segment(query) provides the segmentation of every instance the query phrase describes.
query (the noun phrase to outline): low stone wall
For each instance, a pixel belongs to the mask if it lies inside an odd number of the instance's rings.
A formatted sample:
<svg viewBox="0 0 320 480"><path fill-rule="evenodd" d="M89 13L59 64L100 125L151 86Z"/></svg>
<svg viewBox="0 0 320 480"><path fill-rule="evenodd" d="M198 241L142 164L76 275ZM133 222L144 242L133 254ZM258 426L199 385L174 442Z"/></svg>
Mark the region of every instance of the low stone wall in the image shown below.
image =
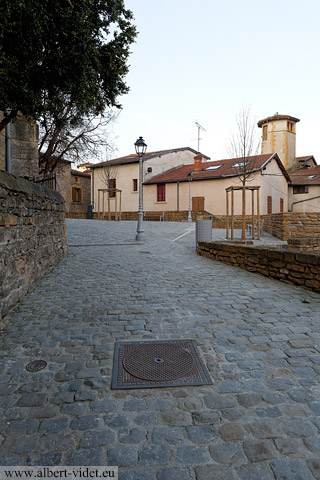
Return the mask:
<svg viewBox="0 0 320 480"><path fill-rule="evenodd" d="M64 214L64 202L62 197L59 193L19 177L0 171L0 250L1 254L0 265L0 276L3 280L0 287L0 318L8 313L35 285L41 278L53 268L66 253L66 234Z"/></svg>
<svg viewBox="0 0 320 480"><path fill-rule="evenodd" d="M304 212L284 212L272 214L261 215L261 222L263 219L263 231L275 237L285 241L289 239L307 237L313 238L320 237L320 212L312 212L308 213ZM213 228L226 228L226 216L224 215L219 216L213 215ZM234 215L234 228L241 229L242 225L242 217L239 215ZM252 216L246 216L246 224L252 224ZM229 218L229 228L230 226L231 218Z"/></svg>
<svg viewBox="0 0 320 480"><path fill-rule="evenodd" d="M290 238L287 240L288 246L291 249L300 250L308 252L317 251L315 252L320 252L320 237L297 237L295 238Z"/></svg>
<svg viewBox="0 0 320 480"><path fill-rule="evenodd" d="M227 219L226 215L213 215L213 228L221 229L225 229L226 227ZM241 229L242 227L242 216L240 215L235 215L234 218L234 228L237 229ZM252 223L252 217L250 216L246 216L246 224L250 223L251 225ZM231 226L231 215L229 218L229 229Z"/></svg>
<svg viewBox="0 0 320 480"><path fill-rule="evenodd" d="M288 240L289 238L302 237L320 237L320 212L285 212L283 213L271 214L263 216L264 222L263 230L272 235L282 240Z"/></svg>
<svg viewBox="0 0 320 480"><path fill-rule="evenodd" d="M164 211L164 221L181 222L187 222L188 216L188 211ZM121 220L131 220L138 221L138 212L121 212ZM207 212L192 212L192 221L195 222L197 216L202 215L212 215ZM94 219L98 219L98 215L96 212L92 215ZM105 219L107 219L108 214L105 213ZM160 210L158 214L163 214ZM147 221L149 220L144 220Z"/></svg>
<svg viewBox="0 0 320 480"><path fill-rule="evenodd" d="M231 244L226 242L199 242L197 248L197 253L202 256L216 260L254 272L279 280L308 288L312 290L320 293L320 254L314 253L302 253L298 251L281 249L269 249L261 247Z"/></svg>

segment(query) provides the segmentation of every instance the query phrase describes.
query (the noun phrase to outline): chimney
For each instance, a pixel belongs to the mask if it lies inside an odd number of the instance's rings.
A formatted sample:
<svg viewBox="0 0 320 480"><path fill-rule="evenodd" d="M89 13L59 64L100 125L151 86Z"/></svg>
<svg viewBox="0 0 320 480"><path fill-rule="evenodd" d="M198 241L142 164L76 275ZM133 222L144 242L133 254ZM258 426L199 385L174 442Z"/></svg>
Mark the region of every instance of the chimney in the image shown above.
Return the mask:
<svg viewBox="0 0 320 480"><path fill-rule="evenodd" d="M194 172L198 172L202 170L202 156L200 155L196 155L194 158Z"/></svg>

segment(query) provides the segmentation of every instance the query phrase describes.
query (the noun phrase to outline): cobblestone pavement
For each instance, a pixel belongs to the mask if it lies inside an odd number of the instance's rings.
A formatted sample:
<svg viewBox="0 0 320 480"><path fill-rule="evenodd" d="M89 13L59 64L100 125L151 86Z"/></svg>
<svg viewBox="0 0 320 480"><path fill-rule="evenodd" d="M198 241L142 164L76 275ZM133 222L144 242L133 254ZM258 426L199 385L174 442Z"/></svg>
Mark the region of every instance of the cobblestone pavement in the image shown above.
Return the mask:
<svg viewBox="0 0 320 480"><path fill-rule="evenodd" d="M69 220L67 226L70 248L67 256L5 321L0 339L3 343L0 353L0 465L119 465L119 480L266 480L273 479L292 480L320 479L320 376L320 295L197 256L194 249L194 236L188 223L145 222L146 240L142 246L134 243L136 223ZM213 385L129 390L110 390L114 345L116 340L175 339L194 339L213 380ZM35 373L26 372L25 366L34 359L42 359L49 363L45 370Z"/></svg>

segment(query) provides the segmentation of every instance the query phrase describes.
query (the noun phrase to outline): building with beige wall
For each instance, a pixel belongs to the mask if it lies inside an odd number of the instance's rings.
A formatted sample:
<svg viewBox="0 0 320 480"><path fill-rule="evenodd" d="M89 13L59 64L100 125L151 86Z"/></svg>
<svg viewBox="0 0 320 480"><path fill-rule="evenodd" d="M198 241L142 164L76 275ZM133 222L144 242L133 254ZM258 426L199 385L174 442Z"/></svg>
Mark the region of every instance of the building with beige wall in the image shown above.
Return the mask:
<svg viewBox="0 0 320 480"><path fill-rule="evenodd" d="M138 193L139 187L139 157L135 154L133 154L106 162L102 162L91 166L92 174L92 198L93 212L97 215L98 209L102 212L107 212L109 203L111 212L119 211L120 206L120 190L121 192L121 212L138 212L139 197ZM154 177L166 171L188 164L193 164L195 155L198 153L189 147L147 153L143 158L143 181L145 182ZM118 191L114 197L109 191L103 194L102 190L107 190L109 187L116 188ZM204 161L209 160L209 156L203 155Z"/></svg>
<svg viewBox="0 0 320 480"><path fill-rule="evenodd" d="M153 178L144 183L144 211L187 211L189 206L189 186L191 195L192 211L206 211L214 215L226 215L226 188L241 186L241 172L239 168L239 159L225 159L212 162L201 162L195 157L194 164L180 167ZM252 172L251 178L247 179L246 186L259 186L260 214L275 213L287 211L288 205L287 201L288 183L290 179L277 154L267 154L248 157L247 173ZM235 192L235 214L241 214L242 205L240 192ZM247 214L251 214L251 192L247 191Z"/></svg>
<svg viewBox="0 0 320 480"><path fill-rule="evenodd" d="M278 154L281 161L288 172L291 180L288 186L288 210L300 212L315 212L320 211L320 172L315 159L312 155L296 157L296 125L300 120L289 115L279 115L277 112L274 116L268 117L258 122L258 127L262 128L261 143L261 154L269 152Z"/></svg>
<svg viewBox="0 0 320 480"><path fill-rule="evenodd" d="M290 173L291 180L289 186L289 204L288 209L292 212L320 212L320 166L311 167L307 162L305 166Z"/></svg>
<svg viewBox="0 0 320 480"><path fill-rule="evenodd" d="M276 114L259 121L257 126L262 129L261 144L261 154L268 153L277 153L285 168L288 171L297 167L296 156L296 123L300 121L299 119L288 115L279 115L277 112Z"/></svg>
<svg viewBox="0 0 320 480"><path fill-rule="evenodd" d="M143 158L143 208L145 212L187 212L189 205L189 185L190 189L192 211L206 211L216 215L226 215L226 188L241 186L241 159L226 159L210 162L210 158L204 155L194 163L198 153L190 147L147 153ZM261 129L261 155L248 157L248 167L252 172L251 178L246 183L248 187L254 186L259 187L260 213L264 214L291 211L319 211L320 182L317 164L313 156L296 157L296 125L300 120L294 116L276 114L259 121L258 125ZM111 212L115 211L117 199L117 212L120 208L120 191L110 198L110 193L105 191L98 201L98 191L107 190L109 186L121 190L121 211L131 213L138 212L139 158L135 154L91 166L92 172L92 195L93 211L97 214L99 201L100 211L107 212L109 203ZM239 191L234 191L235 215L240 214L242 204ZM251 213L252 193L247 191L247 214ZM129 215L122 218L133 218Z"/></svg>

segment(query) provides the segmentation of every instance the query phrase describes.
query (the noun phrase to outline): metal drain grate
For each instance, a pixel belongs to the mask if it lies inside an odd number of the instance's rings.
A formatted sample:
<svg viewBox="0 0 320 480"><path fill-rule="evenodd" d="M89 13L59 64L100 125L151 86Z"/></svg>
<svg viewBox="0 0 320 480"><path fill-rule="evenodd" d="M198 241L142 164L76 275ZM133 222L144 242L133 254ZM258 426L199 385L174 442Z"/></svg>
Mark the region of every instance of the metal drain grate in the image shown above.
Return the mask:
<svg viewBox="0 0 320 480"><path fill-rule="evenodd" d="M25 367L28 372L37 372L43 369L47 366L47 362L46 362L43 360L35 360L31 362Z"/></svg>
<svg viewBox="0 0 320 480"><path fill-rule="evenodd" d="M196 344L193 340L171 340L167 341L115 342L115 350L112 385L112 389L144 388L176 386L199 385L212 384L212 381L206 368L200 358Z"/></svg>

